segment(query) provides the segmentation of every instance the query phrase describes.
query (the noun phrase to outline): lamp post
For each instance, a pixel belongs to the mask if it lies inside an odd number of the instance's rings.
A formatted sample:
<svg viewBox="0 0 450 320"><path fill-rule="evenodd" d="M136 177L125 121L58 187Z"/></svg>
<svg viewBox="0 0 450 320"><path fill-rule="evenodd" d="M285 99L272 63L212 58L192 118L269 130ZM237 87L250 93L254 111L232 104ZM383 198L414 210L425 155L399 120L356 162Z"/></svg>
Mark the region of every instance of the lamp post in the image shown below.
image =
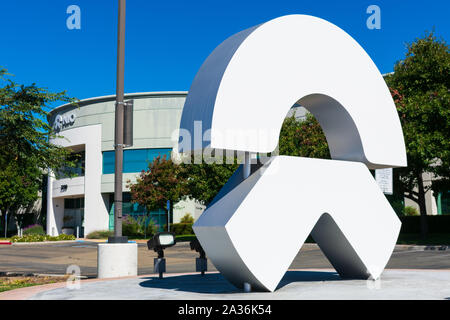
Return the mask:
<svg viewBox="0 0 450 320"><path fill-rule="evenodd" d="M126 144L132 146L132 125L133 103L124 103L124 60L125 38L125 14L126 0L119 0L118 39L117 62L117 82L115 120L115 170L114 193L114 236L108 238L108 243L104 243L98 244L97 257L97 270L98 278L109 278L129 276L136 276L138 267L137 258L137 243L128 243L128 238L122 235L122 187L123 165L123 150ZM124 132L129 133L124 138ZM123 121L125 117L127 121Z"/></svg>
<svg viewBox="0 0 450 320"><path fill-rule="evenodd" d="M128 241L127 237L122 235L122 199L123 159L124 140L123 142L124 132L124 67L125 45L125 32L126 10L126 0L119 0L118 29L117 62L116 102L115 111L115 160L114 193L114 237L109 237L108 242L113 243L127 243Z"/></svg>

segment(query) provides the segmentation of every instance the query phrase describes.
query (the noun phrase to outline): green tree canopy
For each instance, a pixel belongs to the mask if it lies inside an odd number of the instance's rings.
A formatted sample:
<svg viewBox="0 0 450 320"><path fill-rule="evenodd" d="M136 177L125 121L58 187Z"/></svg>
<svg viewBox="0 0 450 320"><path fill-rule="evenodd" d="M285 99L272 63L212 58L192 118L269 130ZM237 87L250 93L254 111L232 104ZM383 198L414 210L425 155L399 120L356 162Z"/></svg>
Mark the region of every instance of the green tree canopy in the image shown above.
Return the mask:
<svg viewBox="0 0 450 320"><path fill-rule="evenodd" d="M231 164L226 163L225 159L223 159L222 163L209 163L203 162L200 164L194 164L193 160L191 164L181 164L186 173L187 179L187 184L189 192L189 196L196 199L207 206L210 203L229 179L239 166L236 160Z"/></svg>
<svg viewBox="0 0 450 320"><path fill-rule="evenodd" d="M133 202L142 205L149 211L157 210L161 208L166 208L168 199L171 203L171 208L173 208L172 204L186 197L189 193L187 187L187 181L185 172L181 166L176 164L164 155L161 159L160 155L152 161L147 171L142 171L137 178L135 183L128 182Z"/></svg>
<svg viewBox="0 0 450 320"><path fill-rule="evenodd" d="M70 151L50 143L49 139L56 137L46 118L50 109L50 104L56 102L71 102L75 100L68 97L65 92L53 93L44 88L39 88L34 84L27 86L18 84L11 80L10 76L4 68L0 68L0 196L0 210L3 214L8 213L14 214L19 208L27 206L36 200L41 186L44 170L48 168L58 168L71 165L71 162L67 163L66 159L69 155Z"/></svg>
<svg viewBox="0 0 450 320"><path fill-rule="evenodd" d="M319 123L313 115L307 112L306 119L302 120L297 120L294 115L285 119L281 129L279 141L279 154L284 155L317 158L330 159L329 147L325 136Z"/></svg>
<svg viewBox="0 0 450 320"><path fill-rule="evenodd" d="M450 108L449 80L450 60L449 47L445 41L436 37L433 32L429 32L422 38L418 38L414 42L407 44L407 52L404 59L396 63L393 73L385 78L394 99L402 126L404 135L407 154L408 167L398 169L401 185L406 197L418 203L422 220L422 236L425 237L427 232L426 219L425 193L431 188L436 191L448 190L450 178ZM429 187L424 186L423 173L431 173L435 178Z"/></svg>

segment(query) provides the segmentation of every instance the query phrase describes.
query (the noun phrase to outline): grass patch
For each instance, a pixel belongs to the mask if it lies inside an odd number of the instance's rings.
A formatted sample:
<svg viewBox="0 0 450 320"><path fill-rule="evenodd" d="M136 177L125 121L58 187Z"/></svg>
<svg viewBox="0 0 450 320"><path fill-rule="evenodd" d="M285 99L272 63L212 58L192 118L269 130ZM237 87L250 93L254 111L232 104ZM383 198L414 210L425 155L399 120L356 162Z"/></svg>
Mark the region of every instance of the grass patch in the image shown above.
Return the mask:
<svg viewBox="0 0 450 320"><path fill-rule="evenodd" d="M33 286L53 283L67 281L68 275L63 277L0 277L0 292L2 292L16 289L21 288Z"/></svg>

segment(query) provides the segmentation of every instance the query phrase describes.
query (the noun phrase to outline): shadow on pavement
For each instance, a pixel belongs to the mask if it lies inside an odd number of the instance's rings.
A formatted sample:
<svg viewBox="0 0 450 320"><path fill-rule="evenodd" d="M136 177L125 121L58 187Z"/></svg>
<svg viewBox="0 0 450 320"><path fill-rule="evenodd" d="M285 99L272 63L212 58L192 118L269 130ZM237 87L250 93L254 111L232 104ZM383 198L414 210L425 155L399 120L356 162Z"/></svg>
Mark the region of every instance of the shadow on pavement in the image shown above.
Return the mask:
<svg viewBox="0 0 450 320"><path fill-rule="evenodd" d="M199 274L192 275L174 276L161 279L157 277L146 277L139 285L145 288L168 289L179 291L198 293L222 294L237 293L243 292L242 290L235 287L230 283L219 273L213 273L202 276ZM343 280L336 272L308 271L288 271L278 285L277 290L293 282L320 281L328 281Z"/></svg>
<svg viewBox="0 0 450 320"><path fill-rule="evenodd" d="M275 290L278 290L287 285L294 282L303 282L324 281L334 281L338 280L342 281L342 279L337 272L323 271L288 271L284 276Z"/></svg>

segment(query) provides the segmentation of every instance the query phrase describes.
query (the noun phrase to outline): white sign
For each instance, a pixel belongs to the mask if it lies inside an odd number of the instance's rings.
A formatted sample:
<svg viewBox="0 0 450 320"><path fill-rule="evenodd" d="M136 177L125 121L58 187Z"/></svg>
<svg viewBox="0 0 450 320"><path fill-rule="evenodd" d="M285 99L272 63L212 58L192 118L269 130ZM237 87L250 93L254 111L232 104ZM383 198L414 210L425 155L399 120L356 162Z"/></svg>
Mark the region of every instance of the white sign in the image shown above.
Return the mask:
<svg viewBox="0 0 450 320"><path fill-rule="evenodd" d="M392 195L393 193L393 169L391 168L387 168L385 169L376 169L375 172L375 178L380 188L384 194L387 194Z"/></svg>
<svg viewBox="0 0 450 320"><path fill-rule="evenodd" d="M64 127L71 125L75 122L76 117L75 113L69 113L67 114L61 115L57 115L55 119L53 127L55 131L59 131L60 130Z"/></svg>

